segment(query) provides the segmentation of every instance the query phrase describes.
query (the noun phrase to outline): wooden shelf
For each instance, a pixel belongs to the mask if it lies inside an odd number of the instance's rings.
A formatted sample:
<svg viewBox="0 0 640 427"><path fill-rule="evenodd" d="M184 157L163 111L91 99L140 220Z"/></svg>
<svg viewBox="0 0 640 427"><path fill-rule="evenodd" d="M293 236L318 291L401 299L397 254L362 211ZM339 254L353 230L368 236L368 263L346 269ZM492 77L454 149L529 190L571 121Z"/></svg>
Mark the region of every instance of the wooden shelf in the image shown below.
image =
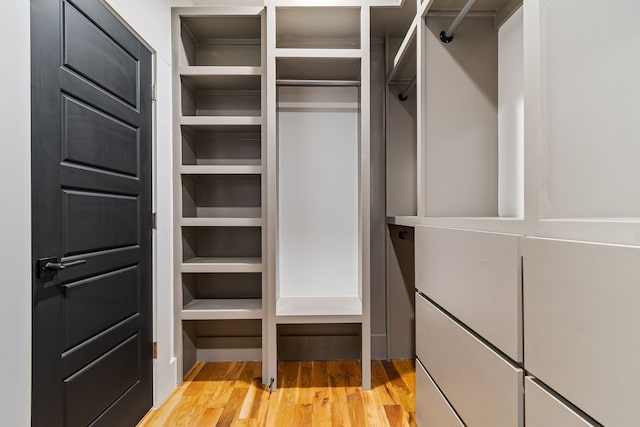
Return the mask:
<svg viewBox="0 0 640 427"><path fill-rule="evenodd" d="M391 216L386 218L387 224L413 227L421 224L421 218L416 216Z"/></svg>
<svg viewBox="0 0 640 427"><path fill-rule="evenodd" d="M184 66L178 68L178 74L182 76L261 76L262 72L262 67L258 66Z"/></svg>
<svg viewBox="0 0 640 427"><path fill-rule="evenodd" d="M276 319L277 323L359 323L362 321L362 300L358 297L279 297L276 303Z"/></svg>
<svg viewBox="0 0 640 427"><path fill-rule="evenodd" d="M220 74L222 73L210 74L196 73L194 74L181 75L181 82L195 92L210 91L245 91L252 90L259 91L261 87L261 75L252 73L250 74ZM208 69L218 70L222 71L228 68L237 68L235 67L205 67ZM189 69L197 68L198 69L202 67L189 67ZM255 67L237 67L244 68L250 69Z"/></svg>
<svg viewBox="0 0 640 427"><path fill-rule="evenodd" d="M276 58L362 58L362 49L331 49L291 48L275 48L275 54Z"/></svg>
<svg viewBox="0 0 640 427"><path fill-rule="evenodd" d="M200 175L215 174L237 174L254 175L261 174L263 169L262 166L252 165L184 165L180 167L180 173L190 175L196 174Z"/></svg>
<svg viewBox="0 0 640 427"><path fill-rule="evenodd" d="M225 127L232 126L234 127L239 126L258 126L262 124L262 117L258 116L182 116L180 119L180 126L221 126Z"/></svg>
<svg viewBox="0 0 640 427"><path fill-rule="evenodd" d="M220 273L262 272L262 262L261 258L219 257L194 257L183 261L181 265L181 271L184 273Z"/></svg>
<svg viewBox="0 0 640 427"><path fill-rule="evenodd" d="M214 218L182 218L181 222L181 226L209 227L213 226L226 227L260 227L263 223L262 218L232 217L216 217Z"/></svg>
<svg viewBox="0 0 640 427"><path fill-rule="evenodd" d="M262 319L262 299L195 299L184 306L181 315L183 320L215 320L238 319Z"/></svg>
<svg viewBox="0 0 640 427"><path fill-rule="evenodd" d="M387 78L387 83L394 81L411 80L416 76L416 43L417 21L414 19L405 36L393 60L393 66Z"/></svg>

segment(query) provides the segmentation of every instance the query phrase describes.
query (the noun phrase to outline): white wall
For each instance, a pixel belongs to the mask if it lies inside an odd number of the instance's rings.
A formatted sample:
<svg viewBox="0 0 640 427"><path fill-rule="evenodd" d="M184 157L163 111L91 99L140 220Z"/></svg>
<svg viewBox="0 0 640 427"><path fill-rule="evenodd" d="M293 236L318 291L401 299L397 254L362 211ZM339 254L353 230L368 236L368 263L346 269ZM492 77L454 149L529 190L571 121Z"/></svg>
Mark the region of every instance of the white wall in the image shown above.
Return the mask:
<svg viewBox="0 0 640 427"><path fill-rule="evenodd" d="M158 342L158 357L154 365L154 406L158 406L170 395L177 383L177 370L174 352L173 331L173 264L172 241L173 219L172 188L171 73L171 0L108 0L109 4L136 33L156 51L156 78L158 93L155 111L155 129L154 202L157 214L157 230L155 234L156 244L155 249L154 340Z"/></svg>
<svg viewBox="0 0 640 427"><path fill-rule="evenodd" d="M2 147L2 155L5 160L0 172L0 198L3 204L0 225L0 255L4 268L2 273L0 307L0 334L3 343L2 362L0 372L3 384L0 390L0 411L3 426L30 426L31 360L31 277L30 271L31 247L30 223L31 219L30 191L30 31L29 20L30 6L28 1L3 2L3 11L0 17L0 49L6 59L0 82L0 112L0 123Z"/></svg>
<svg viewBox="0 0 640 427"><path fill-rule="evenodd" d="M519 8L500 28L498 34L498 187L498 212L500 217L524 217L524 84L523 73L524 69L523 46L523 9Z"/></svg>
<svg viewBox="0 0 640 427"><path fill-rule="evenodd" d="M279 254L278 274L279 278L279 296L358 296L359 273L358 220L358 90L354 88L322 88L280 87L278 95L279 226L278 248Z"/></svg>

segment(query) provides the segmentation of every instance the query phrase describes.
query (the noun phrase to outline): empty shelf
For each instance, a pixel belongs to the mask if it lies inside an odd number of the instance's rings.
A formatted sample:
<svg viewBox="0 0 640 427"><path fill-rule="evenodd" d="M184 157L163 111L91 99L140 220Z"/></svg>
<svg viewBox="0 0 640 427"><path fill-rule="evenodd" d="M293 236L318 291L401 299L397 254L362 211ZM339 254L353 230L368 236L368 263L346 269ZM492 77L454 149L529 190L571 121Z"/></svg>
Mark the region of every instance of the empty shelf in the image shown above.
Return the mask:
<svg viewBox="0 0 640 427"><path fill-rule="evenodd" d="M259 116L184 116L180 118L180 125L187 126L243 126L241 125L252 126L261 125L263 119Z"/></svg>
<svg viewBox="0 0 640 427"><path fill-rule="evenodd" d="M179 171L183 174L262 174L262 167L258 165L182 165Z"/></svg>
<svg viewBox="0 0 640 427"><path fill-rule="evenodd" d="M308 49L286 48L275 48L275 56L278 58L361 58L362 54L362 49Z"/></svg>
<svg viewBox="0 0 640 427"><path fill-rule="evenodd" d="M362 320L362 300L358 297L281 297L277 299L276 308L276 317L277 323L360 323Z"/></svg>
<svg viewBox="0 0 640 427"><path fill-rule="evenodd" d="M262 226L262 219L258 217L216 217L204 218L192 217L190 218L182 218L181 223L182 226L210 227L214 226L219 227L225 226L238 227L257 227Z"/></svg>
<svg viewBox="0 0 640 427"><path fill-rule="evenodd" d="M183 273L205 273L209 272L213 273L220 272L262 272L262 261L260 257L252 258L228 257L195 257L184 260L181 267Z"/></svg>
<svg viewBox="0 0 640 427"><path fill-rule="evenodd" d="M262 299L195 299L184 306L182 313L182 320L214 320L237 319L262 319Z"/></svg>
<svg viewBox="0 0 640 427"><path fill-rule="evenodd" d="M260 76L262 73L262 68L258 66L187 66L178 68L178 74L182 76L256 76Z"/></svg>

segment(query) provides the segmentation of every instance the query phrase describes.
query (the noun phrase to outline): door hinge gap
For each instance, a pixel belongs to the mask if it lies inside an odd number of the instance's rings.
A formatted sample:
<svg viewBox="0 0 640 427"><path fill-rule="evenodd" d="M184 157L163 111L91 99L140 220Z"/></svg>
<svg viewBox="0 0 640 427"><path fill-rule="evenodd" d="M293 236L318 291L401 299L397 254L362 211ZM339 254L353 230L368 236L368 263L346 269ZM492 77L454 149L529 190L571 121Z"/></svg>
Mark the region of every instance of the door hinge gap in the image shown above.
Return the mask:
<svg viewBox="0 0 640 427"><path fill-rule="evenodd" d="M157 359L158 357L158 344L155 340L152 344L152 355L153 359Z"/></svg>
<svg viewBox="0 0 640 427"><path fill-rule="evenodd" d="M152 229L157 229L157 216L156 212L153 212L152 215Z"/></svg>
<svg viewBox="0 0 640 427"><path fill-rule="evenodd" d="M154 83L152 85L152 101L157 101L157 85L158 84Z"/></svg>

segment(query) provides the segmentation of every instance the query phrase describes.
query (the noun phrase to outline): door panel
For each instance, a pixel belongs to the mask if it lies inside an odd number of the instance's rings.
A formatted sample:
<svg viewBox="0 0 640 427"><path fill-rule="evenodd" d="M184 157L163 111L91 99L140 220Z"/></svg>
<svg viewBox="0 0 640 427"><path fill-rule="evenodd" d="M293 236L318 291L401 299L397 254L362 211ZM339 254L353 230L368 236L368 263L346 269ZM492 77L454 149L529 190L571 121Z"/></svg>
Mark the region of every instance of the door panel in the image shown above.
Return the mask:
<svg viewBox="0 0 640 427"><path fill-rule="evenodd" d="M64 8L64 65L111 93L135 107L137 106L138 67L137 60L121 47L99 28L72 6L67 3ZM100 52L100 55L87 55L88 52Z"/></svg>
<svg viewBox="0 0 640 427"><path fill-rule="evenodd" d="M139 149L138 134L136 129L113 117L75 99L65 96L64 100L63 147L63 160L79 164L91 166L106 170L127 174L133 176L138 176Z"/></svg>
<svg viewBox="0 0 640 427"><path fill-rule="evenodd" d="M65 400L69 402L66 422L67 426L86 426L113 403L115 399L123 394L140 380L139 362L139 335L135 334L78 372L64 380L64 392ZM118 371L118 375L114 375L114 370ZM100 383L100 387L95 386Z"/></svg>
<svg viewBox="0 0 640 427"><path fill-rule="evenodd" d="M138 197L64 189L62 194L63 251L64 255L69 255L126 246L137 245L139 236Z"/></svg>
<svg viewBox="0 0 640 427"><path fill-rule="evenodd" d="M99 0L32 0L32 150L33 322L32 426L95 425L134 426L152 405L151 228L151 54ZM59 262L77 264L58 271L41 272L38 260L50 257Z"/></svg>
<svg viewBox="0 0 640 427"><path fill-rule="evenodd" d="M139 272L137 266L132 266L127 268L70 284L64 285L63 313L65 337L64 341L65 351L77 345L138 312L140 308L138 290L136 285L139 280Z"/></svg>

